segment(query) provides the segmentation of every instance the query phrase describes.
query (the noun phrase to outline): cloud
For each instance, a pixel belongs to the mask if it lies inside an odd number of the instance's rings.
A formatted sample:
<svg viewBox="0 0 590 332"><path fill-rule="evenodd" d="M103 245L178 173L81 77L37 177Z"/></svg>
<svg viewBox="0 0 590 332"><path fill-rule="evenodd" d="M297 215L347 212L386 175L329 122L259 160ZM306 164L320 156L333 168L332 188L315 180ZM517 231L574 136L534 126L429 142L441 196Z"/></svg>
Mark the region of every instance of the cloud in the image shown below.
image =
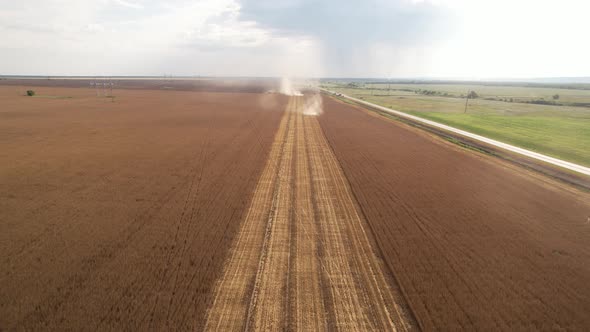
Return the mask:
<svg viewBox="0 0 590 332"><path fill-rule="evenodd" d="M416 4L410 1L397 1L367 0L362 3L331 0L318 2L309 0L294 0L281 2L252 0L243 0L241 14L243 18L256 21L263 26L285 36L300 34L318 40L322 50L321 65L327 76L388 76L400 72L396 69L402 61L403 54L416 53L417 49L426 49L441 42L453 27L452 16L446 8L440 8L428 3ZM376 63L375 58L388 58L389 61Z"/></svg>
<svg viewBox="0 0 590 332"><path fill-rule="evenodd" d="M587 19L583 16L590 11L590 4L583 0L544 1L526 0L388 0L347 1L327 0L323 1L301 0L273 1L269 0L243 0L241 13L244 18L258 22L262 26L284 36L302 34L317 40L321 51L321 66L327 76L370 77L415 77L419 76L479 78L503 76L509 77L570 76L590 75L590 62L584 59L590 58L590 44L581 41L586 39Z"/></svg>
<svg viewBox="0 0 590 332"><path fill-rule="evenodd" d="M142 9L145 7L142 5L137 3L129 2L131 1L119 0L114 0L114 2L120 5L129 8L138 9Z"/></svg>
<svg viewBox="0 0 590 332"><path fill-rule="evenodd" d="M243 19L240 15L240 4L233 0L172 1L164 3L153 1L136 2L107 0L33 0L25 4L14 2L0 10L0 36L3 40L0 50L3 54L3 60L0 64L0 72L19 74L46 74L50 75L67 74L134 74L149 75L165 73L183 75L189 74L210 75L271 75L276 72L293 45L307 47L301 38L290 38L288 43L284 37L262 27L255 21Z"/></svg>
<svg viewBox="0 0 590 332"><path fill-rule="evenodd" d="M164 2L157 0L31 0L26 2L7 1L0 7L0 55L0 73L56 75L61 74L127 74L150 75L157 74L202 75L395 77L436 76L484 77L489 76L573 76L590 75L590 44L586 43L586 13L590 11L590 5L582 0L564 0L560 2L524 0L368 0L364 1L322 0L172 0Z"/></svg>

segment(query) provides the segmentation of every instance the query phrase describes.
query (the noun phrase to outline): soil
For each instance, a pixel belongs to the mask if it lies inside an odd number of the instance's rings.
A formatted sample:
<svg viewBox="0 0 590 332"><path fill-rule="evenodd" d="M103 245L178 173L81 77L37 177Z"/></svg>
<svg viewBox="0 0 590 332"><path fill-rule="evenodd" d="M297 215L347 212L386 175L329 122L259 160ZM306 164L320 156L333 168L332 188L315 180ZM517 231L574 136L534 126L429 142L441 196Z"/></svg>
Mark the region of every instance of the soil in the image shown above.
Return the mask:
<svg viewBox="0 0 590 332"><path fill-rule="evenodd" d="M233 92L196 92L141 90L118 90L114 101L96 97L94 89L33 86L39 97L23 97L14 86L1 86L0 91L0 269L0 330L163 330L194 330L202 326L214 283L221 273L228 250L246 212L260 174L265 165L287 99L279 95Z"/></svg>
<svg viewBox="0 0 590 332"><path fill-rule="evenodd" d="M324 101L324 114L319 117L322 128L351 186L352 190L374 234L383 257L396 279L421 328L427 330L535 330L562 329L583 330L590 325L590 253L587 243L590 236L590 198L588 194L495 158L464 149L415 128L326 97Z"/></svg>

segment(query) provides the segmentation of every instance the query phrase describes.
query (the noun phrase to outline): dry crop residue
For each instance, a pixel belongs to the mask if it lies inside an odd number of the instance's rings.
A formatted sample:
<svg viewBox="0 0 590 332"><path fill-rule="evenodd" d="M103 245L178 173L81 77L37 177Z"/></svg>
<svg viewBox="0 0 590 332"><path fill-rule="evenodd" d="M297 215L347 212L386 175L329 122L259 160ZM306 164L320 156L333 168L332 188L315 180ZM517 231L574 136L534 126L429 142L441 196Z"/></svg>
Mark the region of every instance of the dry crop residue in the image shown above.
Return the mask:
<svg viewBox="0 0 590 332"><path fill-rule="evenodd" d="M343 330L407 330L413 327L413 318L406 308L394 282L386 272L382 263L373 249L371 235L365 232L365 221L359 214L347 182L322 132L316 117L302 115L303 97L292 97L283 118L271 150L270 156L257 187L246 218L233 246L222 277L217 283L214 302L209 310L206 326L206 330L277 330L281 329L312 330L338 329Z"/></svg>

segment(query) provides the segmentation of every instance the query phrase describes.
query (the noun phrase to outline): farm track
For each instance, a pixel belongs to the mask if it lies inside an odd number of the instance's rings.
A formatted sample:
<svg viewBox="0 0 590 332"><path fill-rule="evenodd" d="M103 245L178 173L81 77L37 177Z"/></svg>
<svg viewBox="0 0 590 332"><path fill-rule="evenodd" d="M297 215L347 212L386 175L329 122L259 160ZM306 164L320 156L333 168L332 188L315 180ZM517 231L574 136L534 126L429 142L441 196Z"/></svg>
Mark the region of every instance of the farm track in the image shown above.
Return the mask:
<svg viewBox="0 0 590 332"><path fill-rule="evenodd" d="M345 178L322 132L316 117L302 115L303 97L292 97L289 103L271 150L269 159L257 187L246 218L232 248L224 272L215 289L215 298L207 316L206 330L228 331L249 330L408 330L415 326L394 281L387 274L382 262L373 250L370 235L365 232L365 222L360 215Z"/></svg>

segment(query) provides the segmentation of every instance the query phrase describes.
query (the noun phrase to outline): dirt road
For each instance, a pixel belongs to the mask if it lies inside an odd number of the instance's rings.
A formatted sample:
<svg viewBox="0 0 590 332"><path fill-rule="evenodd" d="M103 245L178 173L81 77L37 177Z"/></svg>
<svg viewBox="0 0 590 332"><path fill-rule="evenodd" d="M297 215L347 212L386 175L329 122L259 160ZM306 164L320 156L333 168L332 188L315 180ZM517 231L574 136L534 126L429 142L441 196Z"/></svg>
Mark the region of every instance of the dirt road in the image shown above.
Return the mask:
<svg viewBox="0 0 590 332"><path fill-rule="evenodd" d="M278 330L282 329L313 330L337 329L344 330L408 330L414 326L413 318L408 312L395 282L387 273L382 262L373 250L373 240L366 230L366 222L360 215L347 182L322 132L316 117L302 115L303 97L292 97L275 138L267 164L259 181L246 218L233 245L222 277L217 283L214 302L208 311L206 330Z"/></svg>
<svg viewBox="0 0 590 332"><path fill-rule="evenodd" d="M564 160L552 157L512 145L459 129L433 121L385 107L346 95L341 95L342 97L370 108L375 109L406 119L450 132L456 134L506 150L516 154L531 158L540 161L578 173L584 175L590 176L590 168ZM337 93L327 90L323 90L331 94Z"/></svg>

